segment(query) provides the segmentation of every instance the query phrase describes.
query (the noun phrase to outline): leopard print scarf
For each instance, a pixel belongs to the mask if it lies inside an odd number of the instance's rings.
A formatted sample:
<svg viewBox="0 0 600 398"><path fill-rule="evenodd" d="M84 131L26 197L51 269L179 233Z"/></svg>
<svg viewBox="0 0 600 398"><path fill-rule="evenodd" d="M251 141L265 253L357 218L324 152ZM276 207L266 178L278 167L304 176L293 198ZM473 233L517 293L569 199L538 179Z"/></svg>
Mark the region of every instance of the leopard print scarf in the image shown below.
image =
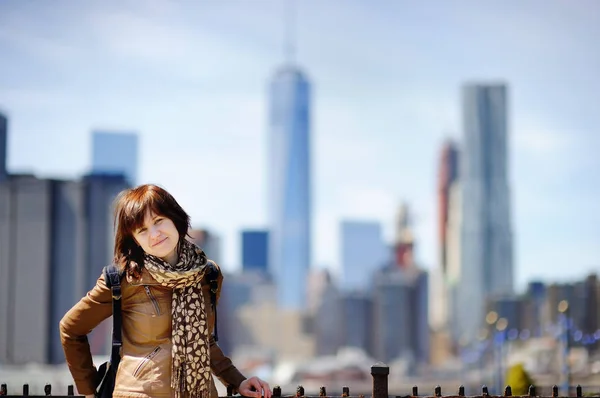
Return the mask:
<svg viewBox="0 0 600 398"><path fill-rule="evenodd" d="M162 285L173 289L172 300L172 365L171 386L175 391L176 398L187 396L191 398L207 398L210 394L210 384L211 378L208 322L201 285L208 261L204 252L191 242L184 240L180 246L178 263L173 266L161 259L150 255L145 255L144 265L154 279Z"/></svg>

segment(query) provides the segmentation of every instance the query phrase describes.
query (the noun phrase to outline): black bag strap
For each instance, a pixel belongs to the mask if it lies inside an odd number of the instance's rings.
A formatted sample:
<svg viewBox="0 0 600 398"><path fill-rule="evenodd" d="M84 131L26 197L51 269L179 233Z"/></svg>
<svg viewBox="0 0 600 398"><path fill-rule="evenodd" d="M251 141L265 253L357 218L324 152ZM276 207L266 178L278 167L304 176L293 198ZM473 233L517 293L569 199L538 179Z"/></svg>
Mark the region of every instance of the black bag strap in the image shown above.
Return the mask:
<svg viewBox="0 0 600 398"><path fill-rule="evenodd" d="M214 330L213 334L215 342L218 342L218 333L217 310L217 305L216 300L218 289L218 279L220 271L216 265L212 260L209 260L207 266L208 268L206 276L210 288L211 304L213 309L214 317Z"/></svg>
<svg viewBox="0 0 600 398"><path fill-rule="evenodd" d="M104 267L103 271L104 279L107 286L111 289L112 295L113 318L112 339L112 345L110 359L111 366L117 369L120 362L120 351L122 344L122 325L121 302L121 278L122 276L117 266L113 264Z"/></svg>

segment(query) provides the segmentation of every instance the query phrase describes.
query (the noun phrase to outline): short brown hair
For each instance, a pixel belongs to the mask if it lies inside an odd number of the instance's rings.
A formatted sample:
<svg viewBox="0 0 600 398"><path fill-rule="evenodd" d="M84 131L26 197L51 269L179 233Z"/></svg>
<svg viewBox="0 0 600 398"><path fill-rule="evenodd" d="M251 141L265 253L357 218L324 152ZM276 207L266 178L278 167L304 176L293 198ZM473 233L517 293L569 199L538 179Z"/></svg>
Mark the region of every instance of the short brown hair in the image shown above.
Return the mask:
<svg viewBox="0 0 600 398"><path fill-rule="evenodd" d="M155 214L168 218L173 222L179 234L179 240L178 247L185 238L190 228L190 217L170 194L163 188L153 184L146 184L122 191L115 199L114 222L115 235L114 250L114 262L136 279L140 277L143 264L143 250L136 242L133 236L134 231L143 226L146 213L149 210Z"/></svg>

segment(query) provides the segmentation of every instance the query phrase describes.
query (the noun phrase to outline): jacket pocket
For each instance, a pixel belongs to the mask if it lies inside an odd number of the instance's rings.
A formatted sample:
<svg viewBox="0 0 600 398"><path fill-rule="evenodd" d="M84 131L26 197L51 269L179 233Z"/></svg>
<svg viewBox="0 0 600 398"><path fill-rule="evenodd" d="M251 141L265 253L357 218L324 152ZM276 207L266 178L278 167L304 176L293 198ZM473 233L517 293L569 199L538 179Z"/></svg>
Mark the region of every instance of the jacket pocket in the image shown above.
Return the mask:
<svg viewBox="0 0 600 398"><path fill-rule="evenodd" d="M133 377L137 377L140 373L153 358L161 351L161 347L157 346L154 350L144 357L137 366L133 373Z"/></svg>
<svg viewBox="0 0 600 398"><path fill-rule="evenodd" d="M144 288L146 293L152 304L154 311L157 316L161 314L160 311L160 307L156 298L153 294L150 287L148 285L144 285Z"/></svg>

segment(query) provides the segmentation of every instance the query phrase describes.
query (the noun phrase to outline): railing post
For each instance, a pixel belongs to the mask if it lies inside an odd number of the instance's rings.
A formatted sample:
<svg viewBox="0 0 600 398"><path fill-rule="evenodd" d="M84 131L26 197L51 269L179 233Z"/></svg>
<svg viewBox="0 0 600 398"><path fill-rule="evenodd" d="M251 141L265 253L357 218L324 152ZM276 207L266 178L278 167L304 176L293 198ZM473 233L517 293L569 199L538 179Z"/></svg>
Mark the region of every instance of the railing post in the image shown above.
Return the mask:
<svg viewBox="0 0 600 398"><path fill-rule="evenodd" d="M482 396L489 396L488 386L484 385L482 387Z"/></svg>
<svg viewBox="0 0 600 398"><path fill-rule="evenodd" d="M0 385L0 396L3 396L8 395L7 392L7 385L3 383L3 384Z"/></svg>
<svg viewBox="0 0 600 398"><path fill-rule="evenodd" d="M296 397L303 397L305 395L305 391L303 386L298 384L296 392Z"/></svg>
<svg viewBox="0 0 600 398"><path fill-rule="evenodd" d="M319 390L319 396L322 397L326 397L327 395L326 391L326 387L325 386L321 386Z"/></svg>
<svg viewBox="0 0 600 398"><path fill-rule="evenodd" d="M582 387L581 385L577 385L576 388L576 395L577 397L581 397L583 396L582 391Z"/></svg>
<svg viewBox="0 0 600 398"><path fill-rule="evenodd" d="M441 390L441 386L437 385L434 390L434 396L437 397L441 397L442 395Z"/></svg>
<svg viewBox="0 0 600 398"><path fill-rule="evenodd" d="M276 385L273 389L273 396L276 397L281 397L281 387L278 385Z"/></svg>
<svg viewBox="0 0 600 398"><path fill-rule="evenodd" d="M67 395L70 396L74 396L74 386L72 385L68 385L67 391Z"/></svg>
<svg viewBox="0 0 600 398"><path fill-rule="evenodd" d="M413 386L412 391L412 396L414 397L418 397L419 395L418 390L418 386L414 385L416 386Z"/></svg>
<svg viewBox="0 0 600 398"><path fill-rule="evenodd" d="M510 385L507 385L505 388L504 395L505 397L509 397L512 396L512 389Z"/></svg>
<svg viewBox="0 0 600 398"><path fill-rule="evenodd" d="M44 392L46 396L50 396L51 394L51 386L50 384L46 384L44 387Z"/></svg>
<svg viewBox="0 0 600 398"><path fill-rule="evenodd" d="M465 396L465 387L462 385L460 385L458 389L458 396L463 397Z"/></svg>
<svg viewBox="0 0 600 398"><path fill-rule="evenodd" d="M23 387L23 391L22 395L25 396L29 396L29 386L28 384L24 384Z"/></svg>
<svg viewBox="0 0 600 398"><path fill-rule="evenodd" d="M371 367L371 373L373 380L372 398L388 398L388 383L389 367L383 363L379 362Z"/></svg>
<svg viewBox="0 0 600 398"><path fill-rule="evenodd" d="M349 397L350 395L350 391L348 386L343 386L342 391L342 397Z"/></svg>

